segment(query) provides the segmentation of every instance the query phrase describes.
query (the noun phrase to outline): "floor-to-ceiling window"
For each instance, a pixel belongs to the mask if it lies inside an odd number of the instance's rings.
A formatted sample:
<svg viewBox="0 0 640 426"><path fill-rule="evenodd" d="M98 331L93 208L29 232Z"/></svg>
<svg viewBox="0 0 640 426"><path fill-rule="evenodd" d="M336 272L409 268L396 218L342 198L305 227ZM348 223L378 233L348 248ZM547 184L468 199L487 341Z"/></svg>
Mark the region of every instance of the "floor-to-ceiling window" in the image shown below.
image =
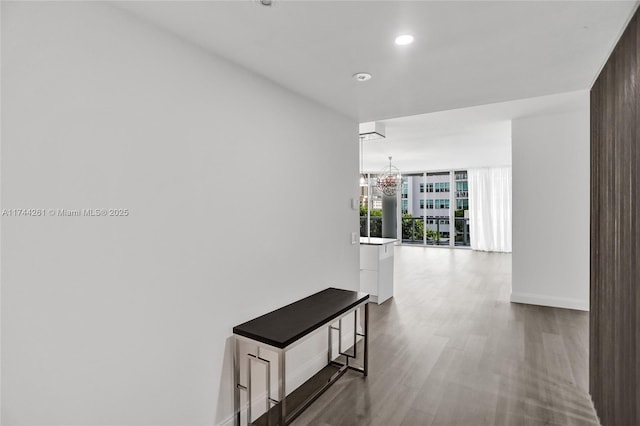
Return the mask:
<svg viewBox="0 0 640 426"><path fill-rule="evenodd" d="M383 201L383 197L376 188L377 175L373 174L368 174L364 184L360 184L360 237L382 237Z"/></svg>
<svg viewBox="0 0 640 426"><path fill-rule="evenodd" d="M404 174L394 205L397 222L396 234L403 244L414 245L447 246L451 247L462 246L470 246L467 174L466 170L450 170L446 171L431 171ZM360 220L361 236L383 237L383 218L390 205L376 189L376 175L369 175L368 183L361 186L360 206L361 214Z"/></svg>
<svg viewBox="0 0 640 426"><path fill-rule="evenodd" d="M369 196L370 187L367 178L361 178L360 185L359 203L360 217L360 236L365 237L369 236L369 204L370 194Z"/></svg>
<svg viewBox="0 0 640 426"><path fill-rule="evenodd" d="M404 244L424 244L424 221L425 201L423 196L425 188L424 179L424 173L412 174L403 175L402 179L401 202L402 209L401 214L402 214L400 230L402 242Z"/></svg>
<svg viewBox="0 0 640 426"><path fill-rule="evenodd" d="M425 202L425 208L424 213L425 221L426 245L435 245L450 246L450 240L451 199L451 174L448 170L441 172L427 172L424 196Z"/></svg>
<svg viewBox="0 0 640 426"><path fill-rule="evenodd" d="M454 173L455 187L455 200L456 206L454 214L455 230L455 237L454 244L457 246L470 246L469 223L468 207L469 208L467 170L461 170Z"/></svg>

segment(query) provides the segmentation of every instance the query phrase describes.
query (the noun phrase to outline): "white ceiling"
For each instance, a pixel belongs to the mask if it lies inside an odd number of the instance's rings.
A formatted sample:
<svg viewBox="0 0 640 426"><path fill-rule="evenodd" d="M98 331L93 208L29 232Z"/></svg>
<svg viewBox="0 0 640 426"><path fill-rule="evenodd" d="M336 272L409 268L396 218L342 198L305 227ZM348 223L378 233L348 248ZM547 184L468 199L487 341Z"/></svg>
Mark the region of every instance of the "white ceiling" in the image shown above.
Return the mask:
<svg viewBox="0 0 640 426"><path fill-rule="evenodd" d="M589 94L587 90L578 91L486 105L385 120L386 138L364 142L364 170L376 173L388 164L388 156L393 156L393 162L403 173L429 170L460 169L479 167L511 165L511 120L541 114L559 113L578 110L588 104Z"/></svg>
<svg viewBox="0 0 640 426"><path fill-rule="evenodd" d="M192 43L230 60L359 121L379 120L589 88L635 7L636 1L497 1L412 1L274 1L274 7L263 7L255 0L245 1L122 1L118 6ZM393 42L395 36L402 33L412 33L416 40L411 46L397 47ZM356 83L350 75L362 71L372 73L373 79L364 83Z"/></svg>

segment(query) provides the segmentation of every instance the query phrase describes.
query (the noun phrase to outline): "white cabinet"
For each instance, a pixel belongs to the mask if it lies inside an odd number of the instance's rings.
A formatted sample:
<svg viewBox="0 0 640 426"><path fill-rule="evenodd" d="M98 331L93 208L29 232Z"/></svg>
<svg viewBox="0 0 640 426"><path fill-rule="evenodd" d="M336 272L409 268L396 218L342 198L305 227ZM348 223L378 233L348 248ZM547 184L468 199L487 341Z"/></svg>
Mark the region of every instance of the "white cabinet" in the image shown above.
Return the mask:
<svg viewBox="0 0 640 426"><path fill-rule="evenodd" d="M394 243L396 239L378 238L361 238L360 251L360 291L371 294L371 300L379 304L384 302L393 296Z"/></svg>

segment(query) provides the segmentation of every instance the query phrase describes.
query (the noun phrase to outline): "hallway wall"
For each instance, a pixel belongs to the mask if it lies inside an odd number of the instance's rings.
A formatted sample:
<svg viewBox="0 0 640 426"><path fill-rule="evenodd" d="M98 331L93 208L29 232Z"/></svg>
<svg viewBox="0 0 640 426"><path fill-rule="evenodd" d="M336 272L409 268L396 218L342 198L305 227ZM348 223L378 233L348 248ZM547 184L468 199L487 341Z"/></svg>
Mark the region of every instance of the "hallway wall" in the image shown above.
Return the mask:
<svg viewBox="0 0 640 426"><path fill-rule="evenodd" d="M582 91L580 104L569 111L541 114L515 119L512 124L513 186L513 279L511 300L515 302L582 310L588 310L589 296L589 100L588 91Z"/></svg>
<svg viewBox="0 0 640 426"><path fill-rule="evenodd" d="M115 8L107 2L2 2L2 208L7 209L45 209L46 216L2 216L2 425L220 425L232 419L231 327L330 286L358 289L359 246L351 244L351 232L358 232L358 214L349 204L358 191L358 147L356 122ZM326 337L319 335L319 348L302 346L288 361L290 388L305 377L300 371L326 365ZM51 215L48 209L127 209L127 215L99 217Z"/></svg>

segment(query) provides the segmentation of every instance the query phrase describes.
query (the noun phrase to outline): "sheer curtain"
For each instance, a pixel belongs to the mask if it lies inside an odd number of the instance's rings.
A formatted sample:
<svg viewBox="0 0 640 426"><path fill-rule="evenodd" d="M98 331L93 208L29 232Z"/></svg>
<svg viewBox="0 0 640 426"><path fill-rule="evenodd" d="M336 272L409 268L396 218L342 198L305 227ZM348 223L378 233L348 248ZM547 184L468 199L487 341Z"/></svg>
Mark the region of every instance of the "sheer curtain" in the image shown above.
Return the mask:
<svg viewBox="0 0 640 426"><path fill-rule="evenodd" d="M511 167L497 167L495 168L468 169L469 201L469 225L471 240L471 248L475 250L498 252L512 252L512 178Z"/></svg>

